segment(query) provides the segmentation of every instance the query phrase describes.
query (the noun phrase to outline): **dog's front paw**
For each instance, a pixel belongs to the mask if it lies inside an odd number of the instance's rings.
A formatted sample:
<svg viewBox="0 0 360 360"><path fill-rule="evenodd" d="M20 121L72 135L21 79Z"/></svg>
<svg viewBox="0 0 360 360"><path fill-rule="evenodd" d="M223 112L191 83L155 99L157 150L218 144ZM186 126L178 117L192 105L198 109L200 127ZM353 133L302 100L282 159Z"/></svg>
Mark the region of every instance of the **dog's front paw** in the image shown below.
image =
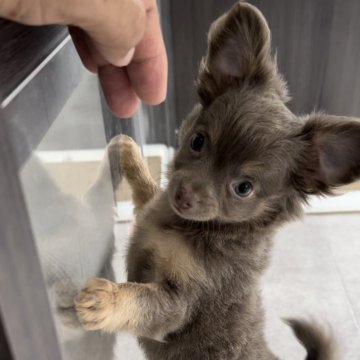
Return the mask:
<svg viewBox="0 0 360 360"><path fill-rule="evenodd" d="M87 330L111 330L115 307L117 302L117 298L119 291L118 285L105 279L94 278L89 280L85 287L78 296L75 302L78 317L83 326Z"/></svg>
<svg viewBox="0 0 360 360"><path fill-rule="evenodd" d="M125 135L121 135L118 141L120 148L120 163L122 171L126 173L129 177L133 172L138 172L139 164L142 164L143 160L142 159L141 151L139 147L134 140L130 137Z"/></svg>

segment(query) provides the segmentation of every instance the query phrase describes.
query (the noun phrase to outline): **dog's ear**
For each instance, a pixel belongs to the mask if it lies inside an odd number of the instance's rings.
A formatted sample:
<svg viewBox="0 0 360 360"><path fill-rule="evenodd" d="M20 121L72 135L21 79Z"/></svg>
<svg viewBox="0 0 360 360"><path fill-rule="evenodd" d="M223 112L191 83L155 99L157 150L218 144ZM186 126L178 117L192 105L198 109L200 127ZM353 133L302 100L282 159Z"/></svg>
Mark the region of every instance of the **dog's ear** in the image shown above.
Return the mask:
<svg viewBox="0 0 360 360"><path fill-rule="evenodd" d="M309 194L313 194L330 193L332 188L350 183L360 178L360 119L332 116L320 114L314 114L309 117L305 124L300 137L304 148L302 151L300 165L295 175L295 181L302 192Z"/></svg>
<svg viewBox="0 0 360 360"><path fill-rule="evenodd" d="M211 27L208 36L208 48L206 56L201 61L197 83L197 90L203 105L208 105L218 96L225 92L228 88L232 87L241 86L244 82L253 83L263 83L267 81L276 70L276 66L271 57L270 44L270 32L265 19L259 10L250 4L242 2L238 2L225 14L216 20Z"/></svg>

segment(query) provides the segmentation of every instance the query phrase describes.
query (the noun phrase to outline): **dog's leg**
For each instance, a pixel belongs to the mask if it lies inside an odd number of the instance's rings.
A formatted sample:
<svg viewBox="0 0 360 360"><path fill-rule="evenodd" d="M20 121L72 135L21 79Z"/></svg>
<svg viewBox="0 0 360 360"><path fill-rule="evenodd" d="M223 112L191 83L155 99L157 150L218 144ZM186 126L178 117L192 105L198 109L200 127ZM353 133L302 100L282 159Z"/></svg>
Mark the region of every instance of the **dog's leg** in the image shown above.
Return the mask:
<svg viewBox="0 0 360 360"><path fill-rule="evenodd" d="M135 207L135 213L142 209L145 204L152 199L159 190L158 186L151 175L147 165L143 160L139 146L129 137L125 135L120 135L117 139L120 149L120 164L122 173L129 183L132 190L132 196Z"/></svg>
<svg viewBox="0 0 360 360"><path fill-rule="evenodd" d="M147 337L161 341L165 335L176 330L182 325L185 320L189 301L189 297L178 291L174 292L171 288L165 284L157 283L129 283L117 284L107 280L95 278L89 281L78 297L76 304L77 311L79 319L83 325L88 330L103 330L108 332L125 331L137 336Z"/></svg>

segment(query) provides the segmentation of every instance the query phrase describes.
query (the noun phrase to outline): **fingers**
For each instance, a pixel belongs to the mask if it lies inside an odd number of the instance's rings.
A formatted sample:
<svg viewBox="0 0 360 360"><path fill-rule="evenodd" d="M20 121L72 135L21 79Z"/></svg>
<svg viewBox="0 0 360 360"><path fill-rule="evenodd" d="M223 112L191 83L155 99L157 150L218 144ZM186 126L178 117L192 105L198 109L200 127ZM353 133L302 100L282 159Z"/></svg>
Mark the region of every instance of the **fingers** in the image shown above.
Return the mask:
<svg viewBox="0 0 360 360"><path fill-rule="evenodd" d="M123 118L130 117L136 112L140 99L146 103L154 105L161 103L165 99L167 87L167 75L168 71L166 51L161 32L159 16L155 1L150 0L145 4L147 7L147 23L145 33L140 43L136 46L134 55L130 63L126 68L106 67L99 71L99 77L107 101L110 108L115 115Z"/></svg>
<svg viewBox="0 0 360 360"><path fill-rule="evenodd" d="M92 56L91 55L91 51L89 45L89 40L85 32L79 28L74 27L69 25L69 32L71 36L76 49L81 60L84 66L91 72L96 73L97 71L97 65Z"/></svg>
<svg viewBox="0 0 360 360"><path fill-rule="evenodd" d="M90 18L82 19L78 26L85 30L91 41L91 45L92 56L98 65L111 64L120 67L128 65L132 58L135 46L139 43L144 34L146 25L146 15L145 8L141 0L121 0L99 1L92 1L97 4L93 10Z"/></svg>
<svg viewBox="0 0 360 360"><path fill-rule="evenodd" d="M109 107L115 115L121 118L127 118L132 116L137 110L139 103L138 97L131 84L125 67L122 68L111 65L106 65L98 69L98 74L105 98Z"/></svg>
<svg viewBox="0 0 360 360"><path fill-rule="evenodd" d="M143 38L136 48L133 60L129 65L127 71L132 85L139 98L148 104L158 104L165 99L167 87L167 74L168 72L166 51L162 36L158 11L154 2L151 7L147 10L147 27Z"/></svg>
<svg viewBox="0 0 360 360"><path fill-rule="evenodd" d="M140 99L148 104L158 104L163 101L166 95L167 83L167 56L162 36L156 0L11 0L0 0L0 16L5 17L29 24L38 25L57 23L70 24L69 30L80 57L85 67L92 72L98 72L101 85L110 108L118 117L130 117L135 113Z"/></svg>

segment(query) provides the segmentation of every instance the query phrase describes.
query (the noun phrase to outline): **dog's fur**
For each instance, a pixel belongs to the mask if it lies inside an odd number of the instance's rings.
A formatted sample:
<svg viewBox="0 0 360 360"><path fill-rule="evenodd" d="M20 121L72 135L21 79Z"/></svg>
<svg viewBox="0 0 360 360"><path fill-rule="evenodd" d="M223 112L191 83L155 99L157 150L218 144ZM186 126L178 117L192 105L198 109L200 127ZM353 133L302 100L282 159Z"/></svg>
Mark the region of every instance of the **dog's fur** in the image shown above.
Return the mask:
<svg viewBox="0 0 360 360"><path fill-rule="evenodd" d="M174 359L210 360L250 359L277 359L267 347L263 332L263 315L259 287L259 278L268 265L273 233L283 223L301 214L301 206L311 194L329 194L332 188L352 181L360 176L360 123L357 119L314 114L303 117L296 117L285 105L288 97L285 83L279 74L270 50L270 32L263 16L256 8L240 1L213 24L209 32L208 51L200 66L197 86L200 102L183 123L180 134L180 147L170 168L168 189L164 192L157 188L141 159L140 152L131 139L123 136L120 140L122 168L132 187L136 207L138 211L137 224L128 253L128 283L117 284L101 279L92 279L78 297L77 309L80 320L87 329L101 329L105 331L127 331L137 336L149 360ZM295 320L288 320L295 333L308 350L308 359L330 360L335 358L332 340L311 324ZM246 181L251 182L250 193L240 197L236 192L237 185Z"/></svg>

